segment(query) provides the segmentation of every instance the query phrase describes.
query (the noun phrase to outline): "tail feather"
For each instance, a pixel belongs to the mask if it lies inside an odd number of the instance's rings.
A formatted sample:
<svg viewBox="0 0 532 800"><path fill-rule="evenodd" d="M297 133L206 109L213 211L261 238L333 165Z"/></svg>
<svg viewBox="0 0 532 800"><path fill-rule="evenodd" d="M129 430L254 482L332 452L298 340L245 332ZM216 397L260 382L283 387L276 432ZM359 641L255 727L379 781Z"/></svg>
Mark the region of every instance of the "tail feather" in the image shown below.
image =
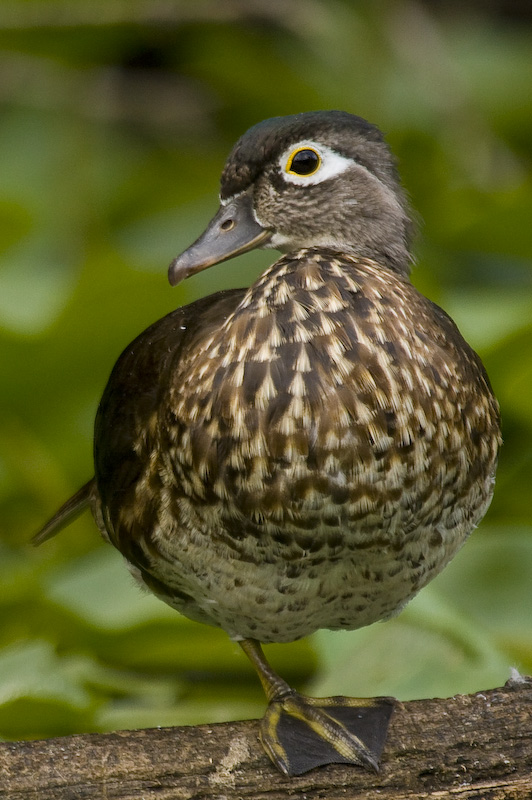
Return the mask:
<svg viewBox="0 0 532 800"><path fill-rule="evenodd" d="M32 538L32 542L36 547L56 535L60 530L68 525L84 511L88 508L91 495L95 488L95 479L92 478L61 506L53 516Z"/></svg>

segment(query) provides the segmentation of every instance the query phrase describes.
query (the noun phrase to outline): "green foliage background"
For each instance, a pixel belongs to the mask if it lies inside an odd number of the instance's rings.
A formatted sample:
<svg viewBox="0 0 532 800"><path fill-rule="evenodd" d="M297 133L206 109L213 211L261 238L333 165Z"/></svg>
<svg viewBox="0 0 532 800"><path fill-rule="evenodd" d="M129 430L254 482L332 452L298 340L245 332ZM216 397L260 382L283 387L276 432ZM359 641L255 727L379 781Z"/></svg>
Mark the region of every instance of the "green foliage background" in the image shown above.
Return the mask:
<svg viewBox="0 0 532 800"><path fill-rule="evenodd" d="M342 108L364 116L382 127L399 159L404 182L423 221L413 279L417 286L451 313L484 360L502 406L505 439L495 499L486 519L450 567L394 621L352 633L320 632L307 641L269 648L270 658L289 680L316 693L393 694L403 699L489 688L508 679L510 666L532 673L532 412L532 26L476 12L467 5L394 0L284 0L170 2L45 0L2 1L0 20L0 737L21 738L130 727L188 723L261 715L265 700L249 664L222 632L191 623L134 587L117 553L101 541L88 515L37 551L27 541L57 506L91 475L91 431L95 410L110 370L121 349L143 328L176 306L223 287L248 284L272 258L272 253L251 254L203 273L174 290L166 283L166 264L197 236L215 210L219 173L231 144L248 126L265 117L318 108Z"/></svg>

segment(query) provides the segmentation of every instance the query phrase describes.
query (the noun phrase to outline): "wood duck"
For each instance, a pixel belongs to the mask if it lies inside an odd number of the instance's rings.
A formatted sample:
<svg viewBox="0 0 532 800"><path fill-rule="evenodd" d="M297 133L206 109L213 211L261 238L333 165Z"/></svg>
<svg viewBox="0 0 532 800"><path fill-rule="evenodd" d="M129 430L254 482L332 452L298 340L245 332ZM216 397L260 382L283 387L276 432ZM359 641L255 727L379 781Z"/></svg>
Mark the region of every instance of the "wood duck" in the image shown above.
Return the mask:
<svg viewBox="0 0 532 800"><path fill-rule="evenodd" d="M221 291L170 313L142 333L120 356L103 395L95 423L95 475L36 536L37 543L47 539L88 504L103 535L122 553L137 580L188 618L223 628L242 648L255 667L269 701L260 734L266 752L283 773L295 776L324 763L345 762L376 770L392 708L390 699L310 698L296 692L268 665L259 643L290 642L320 629L355 629L392 616L445 567L483 517L491 500L500 435L498 407L482 364L444 311L420 294L409 281L411 220L393 158L377 126L342 111L323 111L270 119L253 126L234 146L221 176L220 209L198 240L170 264L170 284L256 247L279 249L284 254L247 289Z"/></svg>

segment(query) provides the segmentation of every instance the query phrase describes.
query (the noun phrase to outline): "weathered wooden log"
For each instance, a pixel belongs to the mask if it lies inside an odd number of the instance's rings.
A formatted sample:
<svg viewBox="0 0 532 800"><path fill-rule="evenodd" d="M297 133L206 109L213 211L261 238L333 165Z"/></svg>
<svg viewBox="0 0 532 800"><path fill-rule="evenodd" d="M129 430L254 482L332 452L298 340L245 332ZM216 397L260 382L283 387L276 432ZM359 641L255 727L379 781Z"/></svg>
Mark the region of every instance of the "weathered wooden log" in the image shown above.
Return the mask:
<svg viewBox="0 0 532 800"><path fill-rule="evenodd" d="M279 800L298 796L310 800L336 800L359 797L369 800L406 799L515 800L532 797L532 679L518 679L501 688L466 696L398 703L391 722L380 771L377 775L355 767L334 766L318 769L297 778L284 778L270 763L258 740L257 721L72 736L47 740L0 743L0 799L7 800L229 800Z"/></svg>

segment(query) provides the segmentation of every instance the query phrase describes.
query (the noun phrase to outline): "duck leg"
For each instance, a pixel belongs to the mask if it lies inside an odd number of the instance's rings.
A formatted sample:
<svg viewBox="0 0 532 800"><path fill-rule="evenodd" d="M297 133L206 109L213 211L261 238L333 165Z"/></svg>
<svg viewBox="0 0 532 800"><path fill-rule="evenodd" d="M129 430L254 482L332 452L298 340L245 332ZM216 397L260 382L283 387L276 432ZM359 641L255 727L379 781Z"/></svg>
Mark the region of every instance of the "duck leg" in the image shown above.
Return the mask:
<svg viewBox="0 0 532 800"><path fill-rule="evenodd" d="M362 766L367 769L378 771L378 763L385 741L388 725L393 709L393 698L360 699L344 697L314 698L303 695L294 690L271 668L264 655L260 643L252 639L243 639L239 644L256 669L268 701L268 707L261 722L260 737L264 748L275 766L283 773L290 776L300 775L316 767L331 763L348 763Z"/></svg>

